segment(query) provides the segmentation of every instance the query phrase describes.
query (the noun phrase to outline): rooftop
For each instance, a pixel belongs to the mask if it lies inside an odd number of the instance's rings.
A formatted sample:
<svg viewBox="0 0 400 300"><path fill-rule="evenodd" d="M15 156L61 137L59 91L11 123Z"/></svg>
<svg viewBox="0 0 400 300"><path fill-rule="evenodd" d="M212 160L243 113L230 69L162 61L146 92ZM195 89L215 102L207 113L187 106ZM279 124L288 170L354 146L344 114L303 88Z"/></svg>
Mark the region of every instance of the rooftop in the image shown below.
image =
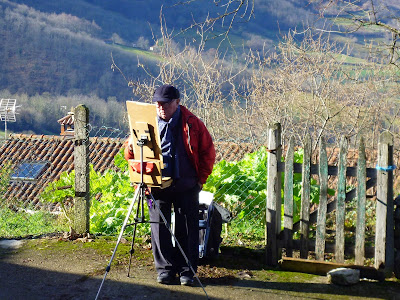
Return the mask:
<svg viewBox="0 0 400 300"><path fill-rule="evenodd" d="M11 181L4 195L5 199L16 201L26 204L40 205L39 200L39 195L49 183L58 180L63 171L71 172L74 168L74 140L69 136L25 135L27 134L13 134L0 146L0 166L10 163L13 170ZM117 169L114 164L114 157L123 146L125 139L115 138L94 137L89 139L89 159L95 171L103 173L106 169ZM216 144L217 152L217 161L224 159L229 161L242 159L245 154L257 150L254 146L247 144L238 145L226 142L220 142Z"/></svg>

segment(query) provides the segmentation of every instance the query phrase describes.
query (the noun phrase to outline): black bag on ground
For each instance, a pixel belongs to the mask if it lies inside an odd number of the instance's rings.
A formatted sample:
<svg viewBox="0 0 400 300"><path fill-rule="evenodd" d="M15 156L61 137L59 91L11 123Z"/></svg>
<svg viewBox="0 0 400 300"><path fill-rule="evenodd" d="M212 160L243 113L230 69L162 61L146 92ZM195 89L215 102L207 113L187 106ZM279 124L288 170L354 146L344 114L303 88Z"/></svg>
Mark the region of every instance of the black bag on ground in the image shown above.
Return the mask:
<svg viewBox="0 0 400 300"><path fill-rule="evenodd" d="M221 233L222 229L222 223L226 223L230 221L231 217L231 213L227 210L213 201L213 194L208 192L202 191L199 198L199 258L213 258L219 255L219 248L222 241Z"/></svg>

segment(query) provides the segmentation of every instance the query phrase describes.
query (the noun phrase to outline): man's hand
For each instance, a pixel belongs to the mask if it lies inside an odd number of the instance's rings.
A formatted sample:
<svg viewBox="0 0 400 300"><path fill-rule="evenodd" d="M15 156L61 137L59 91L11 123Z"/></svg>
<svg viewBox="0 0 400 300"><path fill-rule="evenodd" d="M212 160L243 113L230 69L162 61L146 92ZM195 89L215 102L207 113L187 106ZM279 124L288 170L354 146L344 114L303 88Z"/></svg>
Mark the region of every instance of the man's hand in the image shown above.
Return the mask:
<svg viewBox="0 0 400 300"><path fill-rule="evenodd" d="M134 142L134 140L132 135L130 135L128 142L128 150L132 153L133 153L133 149L135 148L133 148Z"/></svg>

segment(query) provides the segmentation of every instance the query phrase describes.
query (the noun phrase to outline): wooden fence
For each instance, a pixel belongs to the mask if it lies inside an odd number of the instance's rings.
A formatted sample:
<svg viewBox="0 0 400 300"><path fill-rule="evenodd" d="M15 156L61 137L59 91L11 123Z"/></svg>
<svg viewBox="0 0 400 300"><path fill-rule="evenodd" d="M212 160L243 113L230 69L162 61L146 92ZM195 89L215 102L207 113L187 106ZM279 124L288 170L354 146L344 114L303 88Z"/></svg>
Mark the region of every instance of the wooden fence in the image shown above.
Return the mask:
<svg viewBox="0 0 400 300"><path fill-rule="evenodd" d="M311 164L311 139L307 136L304 142L304 155L302 164L294 163L294 139L290 139L286 153L285 162L281 162L282 158L281 139L281 128L279 123L269 126L269 142L267 195L266 216L266 259L268 265L276 266L282 255L282 249L285 248L286 256L293 256L293 249L300 250L300 258L309 259L309 251L314 251L316 261L323 261L327 249L326 240L326 222L328 213L335 211L335 230L334 257L337 263L345 263L345 217L346 203L355 198L357 202L357 215L354 250L355 264L363 265L365 261L365 235L367 190L372 187L376 187L376 229L374 253L374 267L391 273L394 265L393 178L393 136L387 132L383 132L379 138L377 164L376 168L367 168L364 141L360 139L358 149L358 158L357 167L346 167L348 142L345 138L341 139L337 166L329 166L325 141L322 137L319 146L319 164ZM300 220L297 224L293 222L293 173L302 173L302 181ZM319 204L317 209L310 213L311 177L314 173L319 179L320 191ZM328 202L328 176L337 176L337 184L335 197ZM346 177L355 177L357 182L356 188L350 191L346 191ZM281 175L284 171L284 212L281 211L282 198L281 193ZM315 241L309 240L311 223L316 223ZM298 230L300 234L300 239L294 240L293 233ZM283 212L283 231L281 224Z"/></svg>

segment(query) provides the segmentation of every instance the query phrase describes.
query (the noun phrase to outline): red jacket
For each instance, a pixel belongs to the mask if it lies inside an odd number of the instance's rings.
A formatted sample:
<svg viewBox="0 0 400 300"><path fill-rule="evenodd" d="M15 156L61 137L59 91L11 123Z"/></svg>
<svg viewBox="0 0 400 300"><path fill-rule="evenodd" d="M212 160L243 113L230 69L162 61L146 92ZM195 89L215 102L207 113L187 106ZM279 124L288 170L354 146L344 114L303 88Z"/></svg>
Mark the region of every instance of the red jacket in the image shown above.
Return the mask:
<svg viewBox="0 0 400 300"><path fill-rule="evenodd" d="M211 136L203 122L188 110L188 109L181 105L180 107L181 113L183 136L186 151L197 173L200 183L204 184L212 171L216 155L214 145ZM124 153L125 155L125 159L134 159L134 154L129 149L127 140L124 145L125 147Z"/></svg>

